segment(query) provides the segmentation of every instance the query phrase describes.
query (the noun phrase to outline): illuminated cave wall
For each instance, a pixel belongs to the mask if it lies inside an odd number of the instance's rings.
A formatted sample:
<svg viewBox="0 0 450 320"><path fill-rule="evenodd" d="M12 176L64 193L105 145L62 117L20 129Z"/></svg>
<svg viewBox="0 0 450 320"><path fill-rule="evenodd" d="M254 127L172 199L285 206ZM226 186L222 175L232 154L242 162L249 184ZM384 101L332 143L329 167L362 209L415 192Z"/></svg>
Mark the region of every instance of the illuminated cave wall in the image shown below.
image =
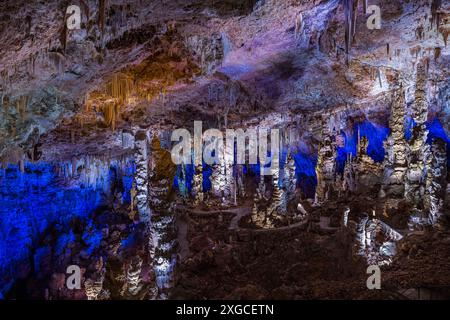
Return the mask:
<svg viewBox="0 0 450 320"><path fill-rule="evenodd" d="M98 208L109 203L114 190L123 194L123 203L129 203L134 166L129 164L122 168L117 163L105 164L106 171L97 171L102 177L93 185L80 179L68 178L62 173L57 174L57 169L54 165L43 163L27 164L23 173L15 166L10 166L6 169L0 169L0 236L0 296L9 290L15 279L22 279L33 273L39 274L50 270L45 270L46 265L45 261L60 256L70 243L74 241L75 237L72 226L73 218L78 218L87 226L91 227L95 231L81 235L86 246L85 250L89 254L100 245L101 237L101 231L92 224L92 214Z"/></svg>

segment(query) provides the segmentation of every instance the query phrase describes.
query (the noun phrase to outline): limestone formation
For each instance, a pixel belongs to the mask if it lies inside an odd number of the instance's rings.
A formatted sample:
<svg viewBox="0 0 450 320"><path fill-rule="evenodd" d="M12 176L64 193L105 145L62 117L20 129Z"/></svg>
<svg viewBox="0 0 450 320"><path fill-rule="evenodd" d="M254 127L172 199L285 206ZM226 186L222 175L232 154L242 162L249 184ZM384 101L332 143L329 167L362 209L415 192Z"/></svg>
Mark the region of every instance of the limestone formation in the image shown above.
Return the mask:
<svg viewBox="0 0 450 320"><path fill-rule="evenodd" d="M201 164L196 166L194 170L193 189L194 199L193 204L195 206L197 206L203 203L204 198L203 189L203 167Z"/></svg>
<svg viewBox="0 0 450 320"><path fill-rule="evenodd" d="M396 242L402 239L402 235L377 218L370 218L366 216L361 218L358 224L356 238L356 254L365 257L369 265L387 265L392 262L392 258L396 252Z"/></svg>
<svg viewBox="0 0 450 320"><path fill-rule="evenodd" d="M297 180L295 170L295 162L291 152L289 152L287 157L286 162L284 169L284 177L283 181L284 187L286 191L286 196L287 202L288 202L295 197L297 186Z"/></svg>
<svg viewBox="0 0 450 320"><path fill-rule="evenodd" d="M424 208L425 213L428 213L428 223L434 225L440 221L444 220L442 216L444 212L444 206L446 195L446 186L447 168L446 143L441 139L437 139L433 141L431 152L431 156L428 162L427 167L428 167L425 185Z"/></svg>
<svg viewBox="0 0 450 320"><path fill-rule="evenodd" d="M328 126L324 125L322 135L322 141L320 144L318 151L318 158L316 168L317 184L315 198L315 203L320 204L332 197L333 185L335 180L336 166L335 158L336 160L336 149L334 141L332 139Z"/></svg>
<svg viewBox="0 0 450 320"><path fill-rule="evenodd" d="M402 197L404 193L404 182L406 170L407 142L405 138L405 106L406 108L405 97L403 87L400 87L395 93L391 105L391 114L389 124L391 132L384 144L386 154L384 162L383 187L385 193Z"/></svg>
<svg viewBox="0 0 450 320"><path fill-rule="evenodd" d="M135 179L136 181L136 188L137 192L136 196L137 208L140 220L141 221L149 225L150 223L150 212L148 200L148 161L149 159L148 154L148 150L147 135L145 131L139 131L135 137L135 151L136 173Z"/></svg>
<svg viewBox="0 0 450 320"><path fill-rule="evenodd" d="M415 96L415 100L413 106L413 115L416 125L413 130L412 136L409 142L407 153L407 166L405 190L405 198L412 203L413 207L417 210L423 210L423 198L425 190L425 178L427 173L427 169L426 165L430 156L430 147L427 143L428 131L425 124L428 114L428 110L425 91L426 79L426 74L425 67L422 63L417 66Z"/></svg>
<svg viewBox="0 0 450 320"><path fill-rule="evenodd" d="M142 266L143 261L142 260L139 256L135 256L132 260L127 270L127 277L126 275L127 287L128 292L131 296L135 296L138 295L142 288L143 287L142 282L141 276Z"/></svg>

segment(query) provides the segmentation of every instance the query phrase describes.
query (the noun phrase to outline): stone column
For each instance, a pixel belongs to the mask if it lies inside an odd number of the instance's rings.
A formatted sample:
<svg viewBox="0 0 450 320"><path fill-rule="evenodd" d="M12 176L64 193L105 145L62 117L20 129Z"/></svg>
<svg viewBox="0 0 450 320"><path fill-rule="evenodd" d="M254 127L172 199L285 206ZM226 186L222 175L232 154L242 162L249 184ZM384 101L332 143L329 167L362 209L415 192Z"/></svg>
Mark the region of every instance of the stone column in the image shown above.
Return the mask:
<svg viewBox="0 0 450 320"><path fill-rule="evenodd" d="M389 125L392 132L385 143L386 156L384 161L383 188L386 194L391 194L399 196L403 196L404 192L404 186L405 174L407 169L406 162L407 142L404 135L405 129L405 95L403 87L401 87L394 93L391 108L391 115Z"/></svg>
<svg viewBox="0 0 450 320"><path fill-rule="evenodd" d="M141 130L136 133L135 138L135 153L136 173L135 177L136 185L136 196L137 210L139 215L140 221L146 223L144 224L150 225L150 211L148 201L148 151L147 132Z"/></svg>
<svg viewBox="0 0 450 320"><path fill-rule="evenodd" d="M425 185L424 210L428 215L428 222L434 226L439 220L445 220L440 217L443 213L446 193L447 165L446 146L446 142L441 139L437 139L433 141L432 148L432 155L427 166L428 168Z"/></svg>
<svg viewBox="0 0 450 320"><path fill-rule="evenodd" d="M425 123L428 115L428 108L426 100L426 72L424 63L420 63L417 68L415 99L413 106L413 119L416 121L416 125L413 130L413 134L408 147L407 167L405 189L405 198L413 204L414 208L419 210L423 208L423 198L425 186L426 164L430 155L430 146L426 143L428 134Z"/></svg>

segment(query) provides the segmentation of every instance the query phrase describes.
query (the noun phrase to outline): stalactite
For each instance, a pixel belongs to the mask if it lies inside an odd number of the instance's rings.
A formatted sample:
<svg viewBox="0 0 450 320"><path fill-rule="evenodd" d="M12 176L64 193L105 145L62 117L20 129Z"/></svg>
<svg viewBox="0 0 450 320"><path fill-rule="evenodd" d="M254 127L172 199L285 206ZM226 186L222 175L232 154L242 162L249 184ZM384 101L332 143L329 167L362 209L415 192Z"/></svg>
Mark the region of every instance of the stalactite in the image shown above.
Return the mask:
<svg viewBox="0 0 450 320"><path fill-rule="evenodd" d="M99 0L99 10L98 25L102 33L104 32L106 19L107 9L107 1L109 0Z"/></svg>
<svg viewBox="0 0 450 320"><path fill-rule="evenodd" d="M108 94L115 99L121 104L126 103L133 89L133 83L132 79L128 76L124 74L119 73L114 75L109 83L107 84L106 89L107 94Z"/></svg>
<svg viewBox="0 0 450 320"><path fill-rule="evenodd" d="M84 100L84 107L85 107L84 109L86 113L87 113L91 112L92 108L92 103L89 98L89 93L86 93Z"/></svg>
<svg viewBox="0 0 450 320"><path fill-rule="evenodd" d="M377 68L377 78L379 82L380 88L383 88L382 79L382 73L381 68Z"/></svg>
<svg viewBox="0 0 450 320"><path fill-rule="evenodd" d="M432 0L431 7L432 26L436 27L437 30L439 28L440 20L440 11L439 13L442 4L442 0Z"/></svg>
<svg viewBox="0 0 450 320"><path fill-rule="evenodd" d="M48 57L50 61L53 65L57 71L58 73L62 73L65 63L65 58L61 53L57 52L50 52Z"/></svg>
<svg viewBox="0 0 450 320"><path fill-rule="evenodd" d="M295 38L298 39L302 31L303 23L303 14L300 12L299 11L296 15L295 20Z"/></svg>
<svg viewBox="0 0 450 320"><path fill-rule="evenodd" d="M89 22L90 18L90 14L89 3L88 3L84 0L79 0L80 2L80 6L82 10L86 17L87 22Z"/></svg>
<svg viewBox="0 0 450 320"><path fill-rule="evenodd" d="M441 55L441 48L437 47L434 50L434 60L436 61Z"/></svg>
<svg viewBox="0 0 450 320"><path fill-rule="evenodd" d="M346 61L347 65L349 62L349 55L350 47L354 39L357 13L358 0L343 0L344 11L345 17L345 43Z"/></svg>
<svg viewBox="0 0 450 320"><path fill-rule="evenodd" d="M102 106L102 107L105 123L105 124L111 128L111 130L115 131L116 127L116 122L118 118L119 114L119 104L117 103L107 103Z"/></svg>
<svg viewBox="0 0 450 320"><path fill-rule="evenodd" d="M26 115L29 98L28 96L24 95L23 95L17 100L16 101L16 110L19 114L22 120L23 119L24 119Z"/></svg>
<svg viewBox="0 0 450 320"><path fill-rule="evenodd" d="M66 12L67 10L67 8L65 6L63 15L64 17L63 22L63 26L61 27L60 36L59 40L60 40L62 46L62 50L65 55L66 52L68 37L68 31L69 31L67 27L67 19L68 17Z"/></svg>

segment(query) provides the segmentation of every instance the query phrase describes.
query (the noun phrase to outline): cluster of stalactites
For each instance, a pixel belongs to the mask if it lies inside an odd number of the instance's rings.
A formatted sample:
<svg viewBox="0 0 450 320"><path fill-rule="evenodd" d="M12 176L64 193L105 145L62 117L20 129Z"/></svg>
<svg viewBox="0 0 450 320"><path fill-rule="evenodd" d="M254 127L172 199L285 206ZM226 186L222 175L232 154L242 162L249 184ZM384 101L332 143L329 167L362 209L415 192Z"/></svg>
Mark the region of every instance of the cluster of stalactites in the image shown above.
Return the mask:
<svg viewBox="0 0 450 320"><path fill-rule="evenodd" d="M106 86L106 94L112 97L112 101L108 100L102 107L102 109L106 125L110 126L113 131L114 131L116 127L116 123L119 117L120 113L121 106L128 102L128 100L133 89L133 82L129 76L122 74L115 74L112 79Z"/></svg>
<svg viewBox="0 0 450 320"><path fill-rule="evenodd" d="M68 181L80 181L84 186L97 189L102 187L105 192L108 192L109 185L108 180L108 173L111 167L112 166L118 169L118 175L122 175L126 168L130 166L132 159L130 158L114 159L107 157L84 156L80 158L71 158L73 160L61 162L56 166L55 171L58 176L63 177Z"/></svg>

